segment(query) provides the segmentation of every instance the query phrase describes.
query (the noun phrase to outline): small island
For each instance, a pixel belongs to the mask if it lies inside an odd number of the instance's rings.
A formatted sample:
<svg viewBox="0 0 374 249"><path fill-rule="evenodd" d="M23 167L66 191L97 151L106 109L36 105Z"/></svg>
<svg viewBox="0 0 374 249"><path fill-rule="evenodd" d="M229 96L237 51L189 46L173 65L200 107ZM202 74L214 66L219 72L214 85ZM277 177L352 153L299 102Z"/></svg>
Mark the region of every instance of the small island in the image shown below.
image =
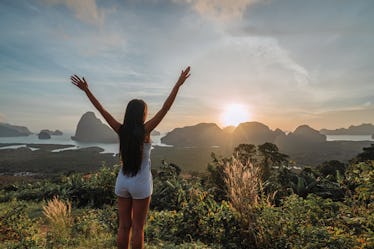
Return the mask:
<svg viewBox="0 0 374 249"><path fill-rule="evenodd" d="M156 129L155 131L154 129L151 133L152 136L158 136L162 134L158 131Z"/></svg>
<svg viewBox="0 0 374 249"><path fill-rule="evenodd" d="M42 129L38 135L38 138L41 139L50 139L52 135L53 136L61 136L63 135L62 131L58 130L53 131L48 129L43 129L43 131Z"/></svg>
<svg viewBox="0 0 374 249"><path fill-rule="evenodd" d="M52 134L52 135L57 136L62 136L63 134L63 132L59 130L55 130Z"/></svg>
<svg viewBox="0 0 374 249"><path fill-rule="evenodd" d="M38 138L41 139L50 139L51 137L51 136L48 132L44 131L42 131L38 134Z"/></svg>

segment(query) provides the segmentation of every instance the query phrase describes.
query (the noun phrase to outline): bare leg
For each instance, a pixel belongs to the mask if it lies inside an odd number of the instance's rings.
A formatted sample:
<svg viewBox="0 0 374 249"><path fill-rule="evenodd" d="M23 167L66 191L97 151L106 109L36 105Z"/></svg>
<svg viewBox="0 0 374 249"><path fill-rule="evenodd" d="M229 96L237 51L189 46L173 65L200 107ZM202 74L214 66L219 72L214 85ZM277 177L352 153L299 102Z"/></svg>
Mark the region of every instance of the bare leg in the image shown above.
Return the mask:
<svg viewBox="0 0 374 249"><path fill-rule="evenodd" d="M129 247L129 241L130 232L132 224L132 199L130 198L126 198L118 197L118 206L119 220L119 224L117 240L117 245L118 249L128 249Z"/></svg>
<svg viewBox="0 0 374 249"><path fill-rule="evenodd" d="M132 249L143 249L144 245L144 227L147 214L149 208L150 198L152 197L149 197L145 199L133 199L132 207L133 211L132 233Z"/></svg>

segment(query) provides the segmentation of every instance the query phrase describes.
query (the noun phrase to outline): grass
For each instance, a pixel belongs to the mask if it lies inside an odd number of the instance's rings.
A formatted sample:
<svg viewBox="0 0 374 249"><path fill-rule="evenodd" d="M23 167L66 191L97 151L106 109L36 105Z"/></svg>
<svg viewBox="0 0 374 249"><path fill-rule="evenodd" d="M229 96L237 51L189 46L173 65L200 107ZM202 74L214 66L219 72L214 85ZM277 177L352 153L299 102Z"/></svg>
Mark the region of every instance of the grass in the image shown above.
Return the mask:
<svg viewBox="0 0 374 249"><path fill-rule="evenodd" d="M43 206L43 213L46 217L49 222L54 226L61 228L63 228L71 226L72 221L71 214L71 203L69 202L66 203L60 200L56 197L55 196L52 200L47 202L47 205Z"/></svg>
<svg viewBox="0 0 374 249"><path fill-rule="evenodd" d="M225 181L228 191L229 198L232 205L239 213L243 213L245 211L258 204L259 198L259 190L262 186L261 179L261 169L248 161L243 165L241 161L233 157L231 162L226 164L224 170L225 176Z"/></svg>

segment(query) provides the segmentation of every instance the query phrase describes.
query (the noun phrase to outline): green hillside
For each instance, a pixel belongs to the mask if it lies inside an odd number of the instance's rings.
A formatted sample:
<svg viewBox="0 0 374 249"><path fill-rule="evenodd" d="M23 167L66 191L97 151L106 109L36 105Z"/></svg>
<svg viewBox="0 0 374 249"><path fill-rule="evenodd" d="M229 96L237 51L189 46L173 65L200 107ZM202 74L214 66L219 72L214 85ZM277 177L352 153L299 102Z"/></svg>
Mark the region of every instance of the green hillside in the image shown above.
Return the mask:
<svg viewBox="0 0 374 249"><path fill-rule="evenodd" d="M154 172L154 191L145 232L146 248L340 248L374 248L374 208L374 146L368 147L347 164L336 161L328 161L316 168L298 168L273 144L267 143L259 146L241 144L235 149L232 156L224 157L212 155L207 172L203 174L190 174L180 169L176 164L165 162ZM78 173L26 183L19 182L1 185L0 193L0 248L116 248L117 218L116 198L113 192L115 179L120 166L116 165L108 167L104 166L97 171L90 174Z"/></svg>

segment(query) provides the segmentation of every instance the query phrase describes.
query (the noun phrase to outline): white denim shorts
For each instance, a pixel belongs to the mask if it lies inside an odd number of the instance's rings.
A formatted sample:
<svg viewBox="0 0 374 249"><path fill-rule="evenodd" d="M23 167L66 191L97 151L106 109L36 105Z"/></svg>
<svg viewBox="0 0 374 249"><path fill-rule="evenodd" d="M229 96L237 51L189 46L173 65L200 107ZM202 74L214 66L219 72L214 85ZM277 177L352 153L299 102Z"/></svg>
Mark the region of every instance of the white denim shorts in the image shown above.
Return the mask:
<svg viewBox="0 0 374 249"><path fill-rule="evenodd" d="M153 189L153 182L150 167L148 169L140 170L137 175L131 177L123 174L122 169L119 172L116 180L115 189L115 194L120 197L127 198L140 199L144 199L152 195Z"/></svg>

